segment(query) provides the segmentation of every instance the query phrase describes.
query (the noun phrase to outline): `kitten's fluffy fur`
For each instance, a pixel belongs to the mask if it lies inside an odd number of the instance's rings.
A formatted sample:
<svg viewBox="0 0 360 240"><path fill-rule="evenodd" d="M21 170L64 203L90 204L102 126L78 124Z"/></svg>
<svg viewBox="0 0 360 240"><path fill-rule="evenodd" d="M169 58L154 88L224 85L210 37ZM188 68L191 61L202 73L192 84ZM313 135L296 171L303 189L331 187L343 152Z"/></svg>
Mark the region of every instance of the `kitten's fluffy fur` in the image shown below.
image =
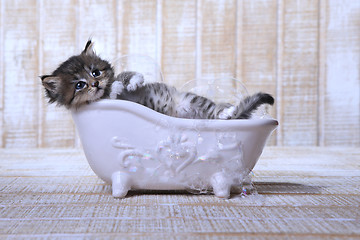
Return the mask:
<svg viewBox="0 0 360 240"><path fill-rule="evenodd" d="M144 84L143 76L139 73L133 72L122 72L115 78L114 71L110 63L97 56L93 50L93 43L89 40L81 54L70 58L59 66L51 75L47 75L41 76L43 86L45 87L46 95L51 103L55 102L68 108L75 109L91 102L106 98L127 100L139 103L161 113L172 116L186 118L213 119L243 119L251 117L251 113L263 104L273 104L274 100L271 95L264 93L258 93L246 98L236 106L226 103L215 104L214 102L204 97L188 92L179 92L174 88L162 83L152 83Z"/></svg>

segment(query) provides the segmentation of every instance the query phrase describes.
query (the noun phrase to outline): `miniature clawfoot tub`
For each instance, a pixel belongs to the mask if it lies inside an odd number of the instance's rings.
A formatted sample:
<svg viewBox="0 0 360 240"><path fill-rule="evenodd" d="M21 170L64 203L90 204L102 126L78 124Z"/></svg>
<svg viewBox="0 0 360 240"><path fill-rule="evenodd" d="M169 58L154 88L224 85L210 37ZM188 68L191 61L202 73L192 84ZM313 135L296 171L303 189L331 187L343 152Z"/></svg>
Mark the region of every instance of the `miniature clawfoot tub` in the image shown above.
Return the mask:
<svg viewBox="0 0 360 240"><path fill-rule="evenodd" d="M130 189L168 190L191 189L197 190L212 189L216 197L229 198L231 186L239 186L255 165L271 132L277 127L278 123L275 119L227 120L182 119L164 115L136 103L120 100L102 100L73 111L72 115L80 137L87 160L95 173L106 182L112 184L112 193L114 197L125 197Z"/></svg>

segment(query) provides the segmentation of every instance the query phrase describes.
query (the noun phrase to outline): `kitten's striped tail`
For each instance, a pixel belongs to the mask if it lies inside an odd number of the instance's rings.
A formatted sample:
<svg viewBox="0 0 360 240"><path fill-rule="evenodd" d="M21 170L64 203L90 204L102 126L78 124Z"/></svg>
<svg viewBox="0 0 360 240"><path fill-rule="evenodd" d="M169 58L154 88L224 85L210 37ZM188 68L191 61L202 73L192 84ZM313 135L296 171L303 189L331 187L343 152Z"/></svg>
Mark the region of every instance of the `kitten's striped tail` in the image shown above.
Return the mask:
<svg viewBox="0 0 360 240"><path fill-rule="evenodd" d="M270 94L264 93L259 92L251 96L246 97L243 101L241 101L237 108L236 119L247 119L251 117L252 112L256 110L257 108L263 104L267 104L272 105L274 104L274 99Z"/></svg>

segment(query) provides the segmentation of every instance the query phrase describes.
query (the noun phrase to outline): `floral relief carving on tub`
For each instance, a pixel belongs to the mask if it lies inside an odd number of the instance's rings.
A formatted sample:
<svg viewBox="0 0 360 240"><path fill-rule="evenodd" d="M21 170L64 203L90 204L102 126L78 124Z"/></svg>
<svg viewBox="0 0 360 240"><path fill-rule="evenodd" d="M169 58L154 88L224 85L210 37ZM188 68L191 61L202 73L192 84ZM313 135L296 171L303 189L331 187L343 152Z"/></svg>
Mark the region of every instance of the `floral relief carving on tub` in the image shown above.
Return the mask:
<svg viewBox="0 0 360 240"><path fill-rule="evenodd" d="M115 136L111 139L111 143L112 147L122 150L118 152L117 160L120 165L121 169L126 171L135 173L136 172L145 172L146 170L144 163L143 165L143 160L154 160L151 154L140 150L127 143L127 140L116 136Z"/></svg>
<svg viewBox="0 0 360 240"><path fill-rule="evenodd" d="M162 175L169 177L176 177L188 166L197 162L196 158L197 154L196 145L188 140L187 136L180 134L175 134L170 136L166 139L159 142L155 151L153 150L137 149L126 142L126 139L122 139L116 136L111 139L111 144L113 147L121 150L118 155L118 161L122 169L129 172L145 172L151 175ZM159 173L161 169L162 173L160 174Z"/></svg>
<svg viewBox="0 0 360 240"><path fill-rule="evenodd" d="M196 145L192 142L189 141L187 136L183 134L175 134L170 136L165 140L159 142L156 152L157 156L162 163L166 170L164 174L168 176L172 176L173 177L177 175L183 171L188 166L197 162L196 155L197 157L197 152Z"/></svg>

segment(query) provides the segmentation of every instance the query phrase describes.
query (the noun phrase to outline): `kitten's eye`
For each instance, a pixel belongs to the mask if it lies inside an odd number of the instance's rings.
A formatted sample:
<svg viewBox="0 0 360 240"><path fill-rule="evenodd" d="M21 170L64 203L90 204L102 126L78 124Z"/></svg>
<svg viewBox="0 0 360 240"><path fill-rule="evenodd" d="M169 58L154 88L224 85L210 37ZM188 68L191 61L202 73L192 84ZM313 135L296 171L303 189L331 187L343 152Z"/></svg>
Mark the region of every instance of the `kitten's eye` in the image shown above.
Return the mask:
<svg viewBox="0 0 360 240"><path fill-rule="evenodd" d="M97 69L96 69L92 71L92 75L93 77L97 77L101 75L101 71Z"/></svg>
<svg viewBox="0 0 360 240"><path fill-rule="evenodd" d="M82 81L79 81L78 84L77 82L75 86L76 90L80 90L84 88L86 85L86 83Z"/></svg>

